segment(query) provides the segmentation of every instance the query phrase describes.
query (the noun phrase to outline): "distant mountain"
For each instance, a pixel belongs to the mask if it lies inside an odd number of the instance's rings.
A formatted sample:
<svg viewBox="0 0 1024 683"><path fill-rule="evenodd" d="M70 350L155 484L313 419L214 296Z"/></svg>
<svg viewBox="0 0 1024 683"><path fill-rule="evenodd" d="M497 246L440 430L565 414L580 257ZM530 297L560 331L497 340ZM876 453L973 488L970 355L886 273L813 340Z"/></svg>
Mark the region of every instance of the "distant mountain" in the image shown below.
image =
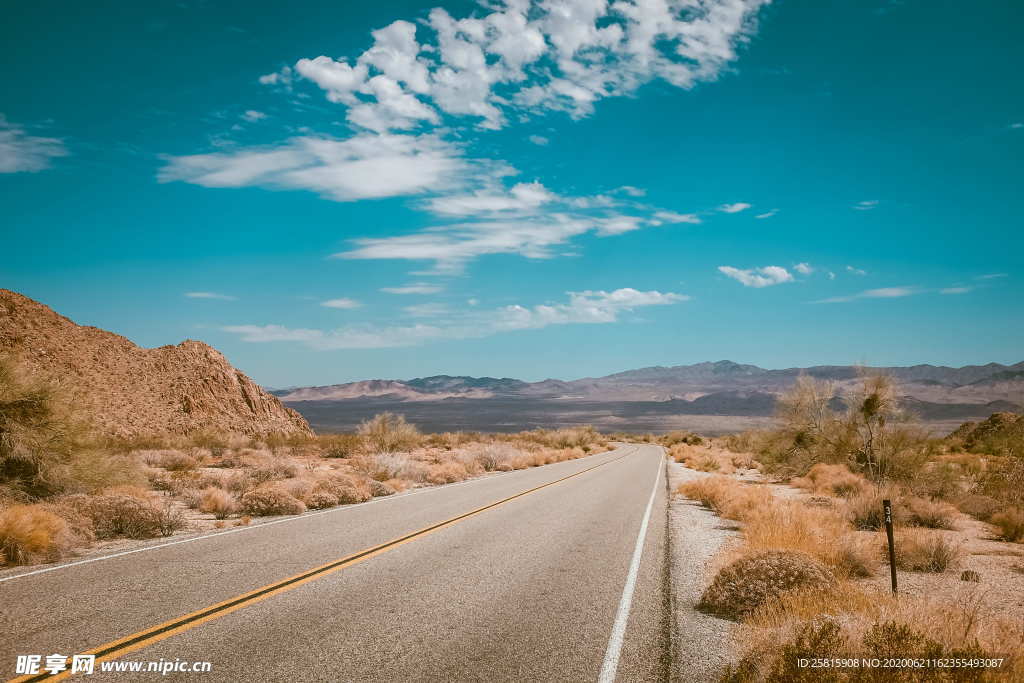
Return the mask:
<svg viewBox="0 0 1024 683"><path fill-rule="evenodd" d="M232 366L219 351L199 341L187 340L177 345L149 349L139 347L126 338L95 327L80 326L42 304L14 292L0 288L0 354L13 357L29 374L58 382L74 395L75 407L105 434L120 436L153 436L211 430L258 436L273 434L311 434L310 427L302 416L286 406Z"/></svg>
<svg viewBox="0 0 1024 683"><path fill-rule="evenodd" d="M726 360L668 367L656 366L570 381L551 379L531 383L515 379L440 375L409 380L376 380L275 392L286 402L338 400L385 397L399 403L461 399L526 399L622 403L664 403L655 412L670 410L692 414L739 415L772 415L777 396L791 387L802 374L835 383L840 394L854 387L863 369L853 366L815 366L803 368L771 369ZM995 363L957 368L930 365L872 368L896 378L907 406L926 419L953 419L979 415L988 410L1014 410L1024 399L1024 362L1008 366Z"/></svg>

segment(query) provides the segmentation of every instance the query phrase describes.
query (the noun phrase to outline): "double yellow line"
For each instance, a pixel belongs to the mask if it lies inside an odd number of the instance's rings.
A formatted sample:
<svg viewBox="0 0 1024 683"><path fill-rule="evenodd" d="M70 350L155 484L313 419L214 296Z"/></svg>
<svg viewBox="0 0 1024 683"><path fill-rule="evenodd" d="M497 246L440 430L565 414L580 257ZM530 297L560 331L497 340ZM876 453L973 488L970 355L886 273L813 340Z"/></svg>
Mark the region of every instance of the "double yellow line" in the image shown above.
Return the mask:
<svg viewBox="0 0 1024 683"><path fill-rule="evenodd" d="M362 562L400 546L431 534L481 513L543 489L563 482L619 460L633 453L635 450L567 476L527 490L383 543L221 602L99 646L81 654L95 655L97 663L117 658L229 614L278 594L292 590L302 585ZM60 681L71 675L68 670L55 675L44 673L23 676L11 679L10 683L22 683L32 681Z"/></svg>

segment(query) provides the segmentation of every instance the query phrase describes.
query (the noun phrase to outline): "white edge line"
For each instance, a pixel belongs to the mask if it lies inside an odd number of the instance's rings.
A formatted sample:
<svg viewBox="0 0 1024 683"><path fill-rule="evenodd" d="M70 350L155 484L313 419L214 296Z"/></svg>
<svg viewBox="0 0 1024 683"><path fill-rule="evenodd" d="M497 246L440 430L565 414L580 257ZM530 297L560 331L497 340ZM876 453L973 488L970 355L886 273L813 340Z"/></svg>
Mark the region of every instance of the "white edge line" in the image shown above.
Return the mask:
<svg viewBox="0 0 1024 683"><path fill-rule="evenodd" d="M598 679L598 683L614 683L616 676L622 647L644 547L647 530L652 509L656 496L663 466L663 458L658 458L658 467L654 484L639 530L629 570L615 619Z"/></svg>
<svg viewBox="0 0 1024 683"><path fill-rule="evenodd" d="M152 545L70 562L0 578L0 583L20 578L47 573L85 564L117 558L132 554L160 549L176 545L215 538L235 533L255 530L282 523L298 521L322 515L348 511L371 504L403 499L416 495L474 483L493 478L484 476L472 479L445 485L426 487L396 496L381 497L361 503L342 505L327 509L231 529L199 535L189 538ZM603 455L619 449L614 449L598 455ZM580 458L573 461L562 462L577 462L585 458Z"/></svg>

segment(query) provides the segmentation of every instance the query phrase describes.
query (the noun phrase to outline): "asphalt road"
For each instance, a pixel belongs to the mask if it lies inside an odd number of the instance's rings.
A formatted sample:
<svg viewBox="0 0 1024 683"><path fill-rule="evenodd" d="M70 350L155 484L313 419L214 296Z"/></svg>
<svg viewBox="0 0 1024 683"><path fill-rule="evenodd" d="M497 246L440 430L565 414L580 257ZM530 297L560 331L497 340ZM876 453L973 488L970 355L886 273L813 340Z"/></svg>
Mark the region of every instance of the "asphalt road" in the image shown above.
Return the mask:
<svg viewBox="0 0 1024 683"><path fill-rule="evenodd" d="M13 677L17 655L85 652L133 634L144 633L134 651L114 650L113 661L210 661L210 673L95 674L87 678L129 680L306 681L608 681L657 681L669 678L669 623L666 566L666 489L662 451L655 446L632 445L584 459L498 475L331 510L88 563L0 581L0 677ZM301 579L235 603L237 597L298 575ZM183 625L178 618L198 611L202 613ZM410 533L454 520L414 537ZM358 553L404 538L363 556ZM319 574L305 573L328 564Z"/></svg>

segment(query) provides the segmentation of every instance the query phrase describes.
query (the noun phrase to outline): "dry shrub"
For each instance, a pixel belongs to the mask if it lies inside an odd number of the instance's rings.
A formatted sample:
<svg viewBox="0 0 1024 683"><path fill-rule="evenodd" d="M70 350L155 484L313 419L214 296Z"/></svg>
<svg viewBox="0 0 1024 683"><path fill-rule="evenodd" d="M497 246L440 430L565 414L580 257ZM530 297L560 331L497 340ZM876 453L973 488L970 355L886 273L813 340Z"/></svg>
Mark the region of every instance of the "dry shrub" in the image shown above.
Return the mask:
<svg viewBox="0 0 1024 683"><path fill-rule="evenodd" d="M412 486L412 482L405 479L397 478L392 478L383 482L381 482L391 487L396 492L401 492L406 490Z"/></svg>
<svg viewBox="0 0 1024 683"><path fill-rule="evenodd" d="M202 491L200 498L199 507L200 511L206 513L214 515L216 519L224 519L238 511L238 503L234 497L229 493L219 488L212 487L208 487Z"/></svg>
<svg viewBox="0 0 1024 683"><path fill-rule="evenodd" d="M958 511L950 504L938 501L934 501L916 497L911 497L900 501L906 511L908 523L918 526L927 528L951 530L956 528L955 522Z"/></svg>
<svg viewBox="0 0 1024 683"><path fill-rule="evenodd" d="M281 458L273 459L247 471L248 477L259 484L274 481L284 480L296 477L300 471L299 466L293 461Z"/></svg>
<svg viewBox="0 0 1024 683"><path fill-rule="evenodd" d="M91 520L97 538L111 538L121 536L132 538L147 538L170 535L186 526L186 522L180 512L167 501L162 505L155 501L145 501L134 497L121 495L105 495L93 496L81 494L74 494L60 498L57 502L73 509Z"/></svg>
<svg viewBox="0 0 1024 683"><path fill-rule="evenodd" d="M476 462L484 471L500 471L506 468L511 469L515 460L522 455L522 452L509 444L492 443L490 444L473 444L464 451L465 455Z"/></svg>
<svg viewBox="0 0 1024 683"><path fill-rule="evenodd" d="M972 494L964 497L956 504L960 511L982 521L988 521L991 517L1002 509L1004 505L994 498L985 495L977 494Z"/></svg>
<svg viewBox="0 0 1024 683"><path fill-rule="evenodd" d="M309 509L322 509L337 506L339 503L338 497L326 490L319 490L311 493L304 498L303 501Z"/></svg>
<svg viewBox="0 0 1024 683"><path fill-rule="evenodd" d="M188 509L197 509L200 507L202 500L202 491L196 488L180 489L176 495Z"/></svg>
<svg viewBox="0 0 1024 683"><path fill-rule="evenodd" d="M848 518L855 528L863 530L878 530L884 526L884 517L883 500L888 499L892 501L894 523L903 523L906 519L905 510L899 503L897 490L890 488L870 488L857 495L846 500L845 509Z"/></svg>
<svg viewBox="0 0 1024 683"><path fill-rule="evenodd" d="M63 557L76 546L88 543L89 538L77 535L61 516L41 505L15 505L0 512L0 560L12 565L56 561Z"/></svg>
<svg viewBox="0 0 1024 683"><path fill-rule="evenodd" d="M332 473L317 480L314 486L314 492L327 492L337 500L336 504L351 504L364 502L372 498L369 480L362 479L339 473Z"/></svg>
<svg viewBox="0 0 1024 683"><path fill-rule="evenodd" d="M248 526L251 522L253 518L248 515L242 515L239 519L235 521L234 526L238 527L241 526Z"/></svg>
<svg viewBox="0 0 1024 683"><path fill-rule="evenodd" d="M352 467L372 479L383 481L399 478L420 482L426 481L428 470L428 465L406 454L392 453L374 453L351 459Z"/></svg>
<svg viewBox="0 0 1024 683"><path fill-rule="evenodd" d="M301 501L295 498L285 490L276 485L263 485L244 494L241 499L241 507L245 513L257 516L284 515L300 514L306 510L306 505Z"/></svg>
<svg viewBox="0 0 1024 683"><path fill-rule="evenodd" d="M1024 541L1024 510L1017 508L1011 508L992 515L990 522L999 528L1001 536L1004 540L1012 542L1020 542Z"/></svg>
<svg viewBox="0 0 1024 683"><path fill-rule="evenodd" d="M423 437L415 426L407 423L404 416L385 412L361 423L357 429L357 433L373 452L390 452L408 450L418 446L423 442Z"/></svg>
<svg viewBox="0 0 1024 683"><path fill-rule="evenodd" d="M720 570L702 596L699 608L717 615L735 619L742 618L764 603L776 599L786 591L809 586L824 586L834 582L834 577L825 566L806 553L794 551L763 551L742 557Z"/></svg>
<svg viewBox="0 0 1024 683"><path fill-rule="evenodd" d="M818 463L811 467L804 477L795 479L790 483L796 486L815 493L833 495L843 497L852 497L865 492L871 485L866 479L851 472L846 465L838 464L834 465L823 463Z"/></svg>
<svg viewBox="0 0 1024 683"><path fill-rule="evenodd" d="M146 450L137 452L137 456L141 458L146 464L152 467L159 467L169 471L189 471L197 469L200 465L199 459L190 454L176 450Z"/></svg>
<svg viewBox="0 0 1024 683"><path fill-rule="evenodd" d="M317 436L317 442L319 446L322 457L329 458L349 458L357 455L364 450L363 438L355 434L326 434Z"/></svg>
<svg viewBox="0 0 1024 683"><path fill-rule="evenodd" d="M900 531L895 538L896 567L908 571L915 571L941 573L956 566L963 556L963 546L947 535L940 532L927 531L914 529Z"/></svg>
<svg viewBox="0 0 1024 683"><path fill-rule="evenodd" d="M295 498L302 500L314 490L314 482L307 479L294 478L281 481L277 484Z"/></svg>
<svg viewBox="0 0 1024 683"><path fill-rule="evenodd" d="M395 488L387 483L375 480L371 480L369 483L371 495L374 497L383 497L393 495L398 491Z"/></svg>
<svg viewBox="0 0 1024 683"><path fill-rule="evenodd" d="M433 484L444 484L453 483L465 480L469 475L464 465L458 462L449 462L429 466L426 478L427 482Z"/></svg>

